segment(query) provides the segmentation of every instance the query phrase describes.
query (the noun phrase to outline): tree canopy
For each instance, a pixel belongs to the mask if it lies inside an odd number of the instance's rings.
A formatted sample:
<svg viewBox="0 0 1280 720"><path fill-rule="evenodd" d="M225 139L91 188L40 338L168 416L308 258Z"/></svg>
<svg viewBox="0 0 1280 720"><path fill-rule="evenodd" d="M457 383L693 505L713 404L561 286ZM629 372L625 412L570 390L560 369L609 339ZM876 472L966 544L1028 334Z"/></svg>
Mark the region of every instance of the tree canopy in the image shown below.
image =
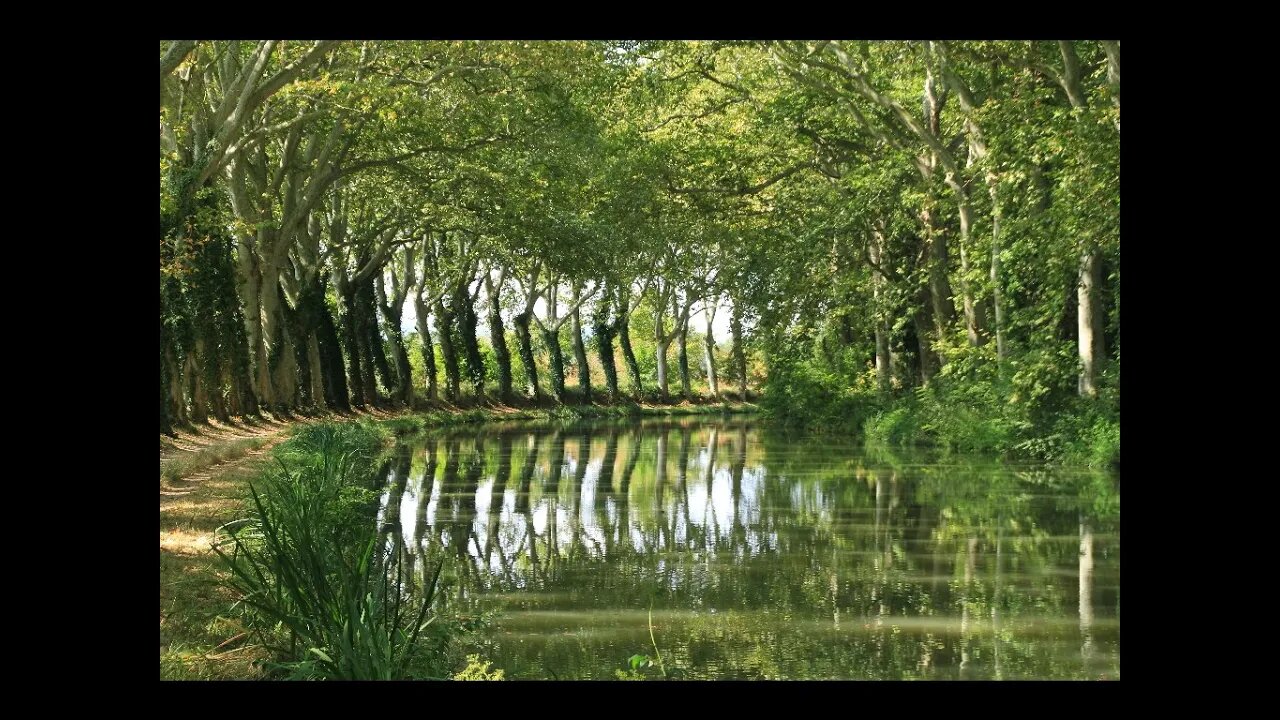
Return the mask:
<svg viewBox="0 0 1280 720"><path fill-rule="evenodd" d="M232 41L160 42L160 430L253 413L448 402L589 402L734 396L758 398L777 419L1050 456L1078 437L1119 431L1119 41Z"/></svg>

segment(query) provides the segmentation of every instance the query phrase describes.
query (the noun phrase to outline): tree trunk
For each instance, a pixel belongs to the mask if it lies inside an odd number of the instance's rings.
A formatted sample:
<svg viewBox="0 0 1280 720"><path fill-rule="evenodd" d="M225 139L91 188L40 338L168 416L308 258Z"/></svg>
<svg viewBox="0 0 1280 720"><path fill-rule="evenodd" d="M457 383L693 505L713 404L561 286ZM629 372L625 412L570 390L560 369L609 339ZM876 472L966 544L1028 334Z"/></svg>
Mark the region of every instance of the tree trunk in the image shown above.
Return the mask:
<svg viewBox="0 0 1280 720"><path fill-rule="evenodd" d="M219 422L228 423L230 419L223 398L223 379L222 364L216 351L217 343L213 340L207 341L203 338L197 338L196 349L204 376L203 382L208 401L209 410ZM205 328L212 333L214 329L209 322Z"/></svg>
<svg viewBox="0 0 1280 720"><path fill-rule="evenodd" d="M552 378L552 390L554 399L558 402L564 403L566 400L563 355L559 342L559 330L549 330L544 328L542 332L545 343L550 356L550 367Z"/></svg>
<svg viewBox="0 0 1280 720"><path fill-rule="evenodd" d="M1003 372L1003 366L1006 355L1005 325L1003 296L1000 283L1000 229L1001 211L998 190L998 183L994 177L989 177L988 182L992 205L992 242L989 278L992 288L992 296L997 353L997 361L1000 372Z"/></svg>
<svg viewBox="0 0 1280 720"><path fill-rule="evenodd" d="M693 401L690 375L687 343L688 329L688 317L686 313L678 321L680 325L677 335L678 351L678 367L680 375L682 397L687 401Z"/></svg>
<svg viewBox="0 0 1280 720"><path fill-rule="evenodd" d="M309 341L309 330L303 315L300 297L298 309L290 308L287 301L281 305L284 315L284 327L290 338L290 344L293 351L293 362L296 372L298 402L301 407L309 406L316 402L311 393L312 387L312 377L319 374L319 368L313 367L311 363Z"/></svg>
<svg viewBox="0 0 1280 720"><path fill-rule="evenodd" d="M324 374L317 337L318 331L312 331L309 335L307 341L307 351L308 363L311 369L310 395L314 404L318 406L322 401L326 405L332 407L332 403L328 394L325 389Z"/></svg>
<svg viewBox="0 0 1280 720"><path fill-rule="evenodd" d="M491 341L497 366L498 381L499 389L498 394L501 401L505 404L511 404L513 397L513 383L510 353L505 338L505 329L503 325L498 298L493 296L498 293L491 293L489 300L489 312L488 321Z"/></svg>
<svg viewBox="0 0 1280 720"><path fill-rule="evenodd" d="M571 333L572 347L578 372L578 380L581 402L588 404L592 403L589 366L585 346L582 337L580 314L580 308L577 304L575 296L575 306L571 314Z"/></svg>
<svg viewBox="0 0 1280 720"><path fill-rule="evenodd" d="M706 325L706 332L704 340L704 359L710 395L715 399L719 396L715 359L715 342L713 330L714 312L709 303L704 310Z"/></svg>
<svg viewBox="0 0 1280 720"><path fill-rule="evenodd" d="M429 402L434 402L438 399L437 376L437 368L435 358L435 352L429 325L429 309L427 303L422 300L420 296L415 296L414 301L416 313L416 325L422 345L421 351L424 363L424 369L426 377L426 397Z"/></svg>
<svg viewBox="0 0 1280 720"><path fill-rule="evenodd" d="M242 241L238 247L239 272L242 282L238 286L242 296L246 335L254 381L254 393L260 408L270 408L274 403L263 320L264 306L264 269L254 249L246 242ZM258 244L269 241L266 231L259 231ZM274 274L270 286L275 289Z"/></svg>
<svg viewBox="0 0 1280 720"><path fill-rule="evenodd" d="M348 356L347 365L349 389L351 397L351 404L356 408L365 408L365 381L363 375L359 337L357 326L356 307L354 289L347 287L341 298L343 309L341 319L343 334L343 343L346 347Z"/></svg>
<svg viewBox="0 0 1280 720"><path fill-rule="evenodd" d="M207 423L207 398L202 377L196 356L196 352L189 352L187 355L184 374L188 380L190 397L190 420L194 423Z"/></svg>
<svg viewBox="0 0 1280 720"><path fill-rule="evenodd" d="M392 399L407 408L413 406L414 392L412 382L412 372L406 347L404 342L402 326L404 295L400 294L393 276L392 291L388 296L385 278L375 277L373 282L377 307L383 320L383 328L391 353L396 384L392 391Z"/></svg>
<svg viewBox="0 0 1280 720"><path fill-rule="evenodd" d="M667 353L670 342L669 339L664 342L661 336L660 329L656 334L655 350L657 370L657 381L660 401L664 403L668 402L669 398L668 394L667 365Z"/></svg>
<svg viewBox="0 0 1280 720"><path fill-rule="evenodd" d="M231 419L228 410L227 401L224 395L224 388L230 385L226 382L227 376L224 364L215 352L210 354L213 361L211 380L209 384L210 392L211 408L215 418L222 423L230 423Z"/></svg>
<svg viewBox="0 0 1280 720"><path fill-rule="evenodd" d="M931 331L929 319L930 307L927 297L920 297L920 303L912 316L915 335L917 340L920 381L922 386L928 387L933 376L937 373L940 363L930 344ZM928 293L921 292L922 296Z"/></svg>
<svg viewBox="0 0 1280 720"><path fill-rule="evenodd" d="M322 288L318 288L315 309L317 315L316 338L322 370L325 398L331 408L348 412L351 407L347 377L347 369L344 364L337 328L328 306L324 301Z"/></svg>
<svg viewBox="0 0 1280 720"><path fill-rule="evenodd" d="M972 209L966 193L961 188L958 181L953 184L958 200L960 224L960 234L961 286L966 327L969 344L975 348L984 341L984 323L969 280L970 268L967 249L970 243L970 230L972 222Z"/></svg>
<svg viewBox="0 0 1280 720"><path fill-rule="evenodd" d="M168 392L169 373L164 355L165 338L163 332L163 316L161 322L162 329L161 334L160 375L159 398L159 416L160 433L174 436L173 424L169 413Z"/></svg>
<svg viewBox="0 0 1280 720"><path fill-rule="evenodd" d="M365 380L366 384L365 391L372 399L373 405L378 406L380 396L374 381L375 372L383 387L390 393L397 385L397 379L387 357L379 327L375 300L373 279L369 278L358 287L356 294L358 313L358 328L361 332L364 353L371 361L373 372L366 373Z"/></svg>
<svg viewBox="0 0 1280 720"><path fill-rule="evenodd" d="M879 232L873 232L869 246L869 253L873 266L872 272L873 300L873 316L875 343L875 362L878 390L882 396L887 396L892 390L891 378L892 358L890 354L890 330L884 290L885 278L879 267L883 267L883 235Z"/></svg>
<svg viewBox="0 0 1280 720"><path fill-rule="evenodd" d="M937 224L936 218L932 211L927 209L922 214L928 247L928 281L936 339L946 341L954 316L953 296L948 277L948 253L944 229ZM944 361L939 357L940 364Z"/></svg>
<svg viewBox="0 0 1280 720"><path fill-rule="evenodd" d="M159 357L160 373L159 396L159 413L160 433L175 436L173 425L174 418L169 410L169 382L171 376L167 354L172 352L170 345L172 340L165 326L165 319L169 312L165 298L164 288L165 282L163 274L160 279L159 292L160 315L159 320L160 353Z"/></svg>
<svg viewBox="0 0 1280 720"><path fill-rule="evenodd" d="M747 384L746 363L743 332L740 309L736 301L732 307L730 318L730 327L732 339L732 354L734 365L733 371L737 378L740 390L740 398L742 402L747 402Z"/></svg>
<svg viewBox="0 0 1280 720"><path fill-rule="evenodd" d="M363 384L363 392L366 402L373 407L379 407L380 399L376 381L377 373L375 366L376 362L373 356L373 350L368 331L369 321L363 310L357 310L357 343L360 347L361 377Z"/></svg>
<svg viewBox="0 0 1280 720"><path fill-rule="evenodd" d="M1096 398L1098 393L1098 378L1099 364L1105 353L1099 293L1101 282L1101 253L1096 249L1088 249L1081 255L1077 293L1078 348L1081 365L1078 385L1079 395L1090 398Z"/></svg>
<svg viewBox="0 0 1280 720"><path fill-rule="evenodd" d="M892 380L891 373L892 361L889 344L889 330L886 322L878 320L875 325L875 363L877 378L877 387L880 394L886 396L892 392Z"/></svg>
<svg viewBox="0 0 1280 720"><path fill-rule="evenodd" d="M618 382L613 343L614 325L608 320L609 305L611 296L607 288L602 295L593 315L593 333L598 356L602 366L606 381L608 394L610 402L616 402L619 396Z"/></svg>
<svg viewBox="0 0 1280 720"><path fill-rule="evenodd" d="M235 415L257 415L258 405L253 389L251 371L251 361L247 339L245 335L245 324L236 298L230 298L231 309L223 318L223 337L229 340L230 348L230 371L232 386L231 396L234 400L232 410Z"/></svg>
<svg viewBox="0 0 1280 720"><path fill-rule="evenodd" d="M527 311L513 317L518 343L518 352L526 377L526 391L535 402L540 394L530 328L532 313Z"/></svg>
<svg viewBox="0 0 1280 720"><path fill-rule="evenodd" d="M394 313L394 317L390 318L387 326L397 379L396 398L406 407L412 407L414 396L412 381L412 372L408 354L403 339L403 332L400 326L401 322L401 313Z"/></svg>
<svg viewBox="0 0 1280 720"><path fill-rule="evenodd" d="M476 332L478 322L473 300L467 289L467 283L459 284L454 296L454 305L460 339L463 349L468 378L473 389L474 396L481 401L484 397L484 389L485 369L482 357L480 354Z"/></svg>
<svg viewBox="0 0 1280 720"><path fill-rule="evenodd" d="M627 369L632 391L636 400L640 401L643 396L643 391L639 364L630 342L629 333L629 314L623 313L617 318L617 333Z"/></svg>
<svg viewBox="0 0 1280 720"><path fill-rule="evenodd" d="M438 335L445 367L446 382L445 393L447 401L456 403L460 396L460 371L456 349L453 340L453 326L454 314L446 308L443 302L437 299L435 305Z"/></svg>
<svg viewBox="0 0 1280 720"><path fill-rule="evenodd" d="M293 377L294 363L285 330L279 279L279 270L273 263L263 262L259 291L260 297L264 362L259 371L259 395L264 406L278 412L292 403ZM290 387L281 387L282 382Z"/></svg>
<svg viewBox="0 0 1280 720"><path fill-rule="evenodd" d="M318 274L300 288L296 303L296 318L300 327L311 377L311 401L318 405L322 401L331 409L348 409L347 388L340 346L331 314L324 298L324 287L322 278Z"/></svg>
<svg viewBox="0 0 1280 720"><path fill-rule="evenodd" d="M297 404L297 370L296 355L284 315L283 307L277 306L275 311L278 317L275 321L264 325L264 329L270 325L273 350L270 354L272 380L275 396L275 408L278 412L286 413Z"/></svg>
<svg viewBox="0 0 1280 720"><path fill-rule="evenodd" d="M165 360L169 382L168 393L168 414L174 424L181 426L185 426L189 424L183 387L183 376L177 354L171 346L165 349Z"/></svg>

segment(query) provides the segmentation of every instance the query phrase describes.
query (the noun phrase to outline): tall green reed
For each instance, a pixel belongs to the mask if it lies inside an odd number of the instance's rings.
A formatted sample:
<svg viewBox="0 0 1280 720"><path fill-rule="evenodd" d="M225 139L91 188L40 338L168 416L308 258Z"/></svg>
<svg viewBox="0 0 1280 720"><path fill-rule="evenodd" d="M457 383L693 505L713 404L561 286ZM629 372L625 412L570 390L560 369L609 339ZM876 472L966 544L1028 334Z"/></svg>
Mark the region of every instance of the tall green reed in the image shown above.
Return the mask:
<svg viewBox="0 0 1280 720"><path fill-rule="evenodd" d="M401 542L386 543L373 521L378 497L367 485L372 450L380 445L376 429L347 426L317 426L276 455L277 465L250 484L251 516L224 526L214 549L230 571L229 585L241 596L247 626L273 655L273 665L293 678L338 679L394 679L448 676L446 653L451 628L434 613L442 562L423 563L421 578L406 577L406 555Z"/></svg>

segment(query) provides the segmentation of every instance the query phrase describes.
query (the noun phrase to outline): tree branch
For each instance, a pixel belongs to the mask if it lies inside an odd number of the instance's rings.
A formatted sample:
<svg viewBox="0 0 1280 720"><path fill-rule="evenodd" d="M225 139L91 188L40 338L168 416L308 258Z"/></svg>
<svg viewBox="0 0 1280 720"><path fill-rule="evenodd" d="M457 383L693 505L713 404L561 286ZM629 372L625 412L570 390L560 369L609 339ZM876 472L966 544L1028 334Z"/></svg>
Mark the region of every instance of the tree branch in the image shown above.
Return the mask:
<svg viewBox="0 0 1280 720"><path fill-rule="evenodd" d="M266 81L254 94L250 105L255 107L299 76L306 68L320 60L329 50L338 45L340 41L324 40L316 43L306 55L278 72Z"/></svg>
<svg viewBox="0 0 1280 720"><path fill-rule="evenodd" d="M170 74L186 57L195 47L197 41L191 40L180 40L172 42L160 60L160 79L162 80Z"/></svg>
<svg viewBox="0 0 1280 720"><path fill-rule="evenodd" d="M668 188L673 192L679 194L718 194L738 196L752 195L762 191L782 180L803 170L814 168L814 163L810 161L803 161L784 170L757 184L748 186L739 186L735 188L717 187L683 188L675 186L668 177Z"/></svg>

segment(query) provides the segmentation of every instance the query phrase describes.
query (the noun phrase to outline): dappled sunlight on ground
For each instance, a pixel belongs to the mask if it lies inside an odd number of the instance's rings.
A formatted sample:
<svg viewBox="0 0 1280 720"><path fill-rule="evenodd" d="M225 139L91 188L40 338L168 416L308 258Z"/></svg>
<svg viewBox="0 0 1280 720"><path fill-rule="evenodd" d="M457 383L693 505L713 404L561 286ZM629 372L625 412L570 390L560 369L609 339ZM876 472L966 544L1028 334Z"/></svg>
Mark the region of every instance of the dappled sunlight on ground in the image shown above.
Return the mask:
<svg viewBox="0 0 1280 720"><path fill-rule="evenodd" d="M210 551L213 536L209 533L195 533L176 530L162 531L160 533L160 551L183 555L199 555Z"/></svg>

